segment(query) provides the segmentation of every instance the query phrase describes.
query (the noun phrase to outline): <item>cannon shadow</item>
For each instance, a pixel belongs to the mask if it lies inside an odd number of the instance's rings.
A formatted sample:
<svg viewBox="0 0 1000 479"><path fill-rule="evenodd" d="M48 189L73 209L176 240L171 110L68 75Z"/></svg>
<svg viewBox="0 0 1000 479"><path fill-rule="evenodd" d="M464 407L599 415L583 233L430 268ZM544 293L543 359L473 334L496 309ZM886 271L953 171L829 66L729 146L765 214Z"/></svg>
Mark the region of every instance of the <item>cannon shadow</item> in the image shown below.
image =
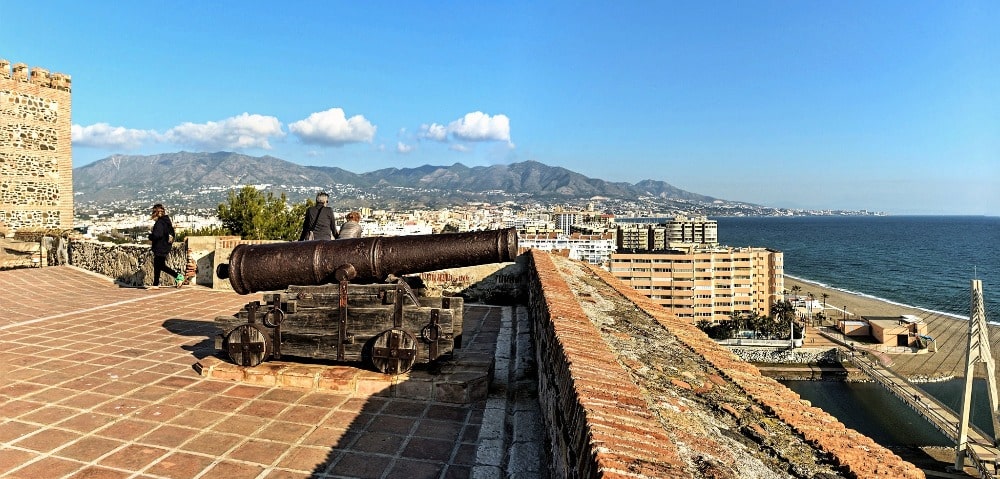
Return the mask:
<svg viewBox="0 0 1000 479"><path fill-rule="evenodd" d="M179 318L173 318L165 320L162 324L162 327L175 335L197 337L204 338L194 345L183 345L181 348L192 353L195 358L199 360L209 357L215 356L219 357L215 345L215 338L222 332L222 328L211 323L201 320L190 320Z"/></svg>
<svg viewBox="0 0 1000 479"><path fill-rule="evenodd" d="M404 379L390 387L366 398L342 397L343 402L335 413L344 419L332 418L320 426L319 433L330 438L329 450L322 462L317 463L310 477L316 478L337 477L376 478L388 477L423 478L472 478L486 404L486 396L461 403L444 402L425 398L410 397L405 393L417 379ZM466 303L463 349L455 351L455 356L436 365L443 369L459 367L465 358L493 357L505 307L488 306L483 304ZM413 370L432 374L436 364L430 363Z"/></svg>

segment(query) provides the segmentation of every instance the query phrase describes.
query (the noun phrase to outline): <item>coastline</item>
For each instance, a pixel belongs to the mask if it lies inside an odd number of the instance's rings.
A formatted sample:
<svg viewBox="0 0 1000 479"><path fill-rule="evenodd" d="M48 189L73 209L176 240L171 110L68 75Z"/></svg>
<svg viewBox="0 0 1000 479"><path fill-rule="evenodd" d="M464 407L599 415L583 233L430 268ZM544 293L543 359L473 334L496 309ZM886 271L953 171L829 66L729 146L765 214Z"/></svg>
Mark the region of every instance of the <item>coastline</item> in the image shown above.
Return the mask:
<svg viewBox="0 0 1000 479"><path fill-rule="evenodd" d="M965 366L968 337L968 319L949 314L896 303L857 293L853 293L800 278L785 275L785 289L790 292L791 288L797 285L802 289L797 293L801 298L810 293L822 304L822 294L828 294L824 311L828 318L835 320L846 318L858 320L862 316L898 316L909 314L921 318L928 326L928 335L934 338L938 350L934 352L890 354L894 371L915 381L937 380L965 376ZM989 324L991 343L1000 343L1000 326ZM983 377L985 367L976 367L976 377ZM1000 351L994 351L994 357L1000 356Z"/></svg>

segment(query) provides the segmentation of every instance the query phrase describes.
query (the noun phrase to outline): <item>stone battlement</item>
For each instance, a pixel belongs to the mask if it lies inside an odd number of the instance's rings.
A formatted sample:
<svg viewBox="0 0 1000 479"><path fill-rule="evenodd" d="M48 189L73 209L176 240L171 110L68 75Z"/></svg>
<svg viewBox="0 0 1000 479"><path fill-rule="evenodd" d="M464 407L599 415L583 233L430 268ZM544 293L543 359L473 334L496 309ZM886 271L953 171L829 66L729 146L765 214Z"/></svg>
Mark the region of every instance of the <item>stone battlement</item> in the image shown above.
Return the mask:
<svg viewBox="0 0 1000 479"><path fill-rule="evenodd" d="M16 63L12 65L8 60L0 58L0 79L5 79L28 83L44 87L70 92L72 84L71 75L60 73L52 73L47 69L40 67L29 68L25 63Z"/></svg>

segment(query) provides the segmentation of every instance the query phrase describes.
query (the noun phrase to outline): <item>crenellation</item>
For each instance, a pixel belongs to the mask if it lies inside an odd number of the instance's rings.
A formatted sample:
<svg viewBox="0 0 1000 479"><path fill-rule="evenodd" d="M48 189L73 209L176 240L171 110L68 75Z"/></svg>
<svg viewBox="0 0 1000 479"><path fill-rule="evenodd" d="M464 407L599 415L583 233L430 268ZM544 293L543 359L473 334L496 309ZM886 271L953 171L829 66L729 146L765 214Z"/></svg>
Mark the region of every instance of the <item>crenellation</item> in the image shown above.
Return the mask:
<svg viewBox="0 0 1000 479"><path fill-rule="evenodd" d="M17 63L13 65L13 72L11 64L8 60L0 58L0 80L13 80L32 84L41 87L65 91L71 91L72 80L70 75L56 72L52 73L48 69L41 67L35 67L29 68L25 63Z"/></svg>
<svg viewBox="0 0 1000 479"><path fill-rule="evenodd" d="M71 91L71 76L67 74L59 73L53 73L51 76L51 87L60 90L67 91Z"/></svg>
<svg viewBox="0 0 1000 479"><path fill-rule="evenodd" d="M44 87L49 87L51 83L50 82L50 75L48 70L43 68L37 67L33 67L29 72L29 82L36 85Z"/></svg>
<svg viewBox="0 0 1000 479"><path fill-rule="evenodd" d="M0 59L0 222L15 231L22 228L52 228L67 229L72 227L73 210L70 76L38 67L29 68L23 63L10 64L7 60Z"/></svg>
<svg viewBox="0 0 1000 479"><path fill-rule="evenodd" d="M20 63L13 64L13 80L20 82L28 82L29 78L29 71L28 66L24 63Z"/></svg>

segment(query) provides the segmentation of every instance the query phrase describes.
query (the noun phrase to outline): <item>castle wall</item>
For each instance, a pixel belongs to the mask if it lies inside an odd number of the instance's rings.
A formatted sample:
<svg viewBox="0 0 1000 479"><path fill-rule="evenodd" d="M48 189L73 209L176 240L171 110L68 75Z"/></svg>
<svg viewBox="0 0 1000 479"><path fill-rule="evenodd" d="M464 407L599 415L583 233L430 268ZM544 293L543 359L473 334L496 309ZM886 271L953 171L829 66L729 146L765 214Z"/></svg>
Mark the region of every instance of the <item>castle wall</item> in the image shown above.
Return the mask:
<svg viewBox="0 0 1000 479"><path fill-rule="evenodd" d="M7 60L0 59L0 224L13 232L23 228L70 229L73 225L72 159L71 136L71 79L69 75L54 73L39 67L29 68L21 62L11 66Z"/></svg>

